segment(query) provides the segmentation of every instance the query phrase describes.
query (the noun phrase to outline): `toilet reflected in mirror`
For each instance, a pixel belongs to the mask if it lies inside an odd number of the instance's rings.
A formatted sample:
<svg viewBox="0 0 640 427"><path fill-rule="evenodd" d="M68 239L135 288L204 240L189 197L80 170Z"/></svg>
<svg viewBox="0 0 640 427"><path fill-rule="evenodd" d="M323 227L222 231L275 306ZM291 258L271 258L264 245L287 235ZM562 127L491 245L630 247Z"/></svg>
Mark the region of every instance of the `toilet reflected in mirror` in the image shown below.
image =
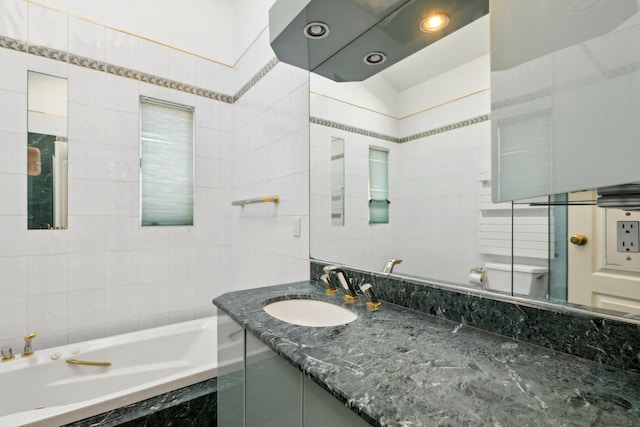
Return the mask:
<svg viewBox="0 0 640 427"><path fill-rule="evenodd" d="M509 264L486 262L484 270L483 288L518 296L526 296L545 299L549 294L548 267L540 266L518 264Z"/></svg>
<svg viewBox="0 0 640 427"><path fill-rule="evenodd" d="M40 73L28 71L28 127L27 150L28 208L28 229L66 229L68 225L68 151L67 128L67 79Z"/></svg>

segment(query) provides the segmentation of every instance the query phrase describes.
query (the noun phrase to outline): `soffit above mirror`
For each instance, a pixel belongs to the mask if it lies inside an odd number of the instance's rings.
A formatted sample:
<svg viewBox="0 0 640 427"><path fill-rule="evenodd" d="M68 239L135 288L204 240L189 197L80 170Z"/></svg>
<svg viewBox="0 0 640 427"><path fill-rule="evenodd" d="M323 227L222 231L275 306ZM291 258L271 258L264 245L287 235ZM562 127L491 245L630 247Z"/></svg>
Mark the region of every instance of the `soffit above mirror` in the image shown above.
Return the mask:
<svg viewBox="0 0 640 427"><path fill-rule="evenodd" d="M271 45L279 60L339 82L364 80L485 15L489 12L489 0L458 1L428 0L392 1L353 0L349 1L325 0L278 0L269 11ZM420 29L421 22L433 12L443 13L448 21L447 25L436 31L424 31ZM326 24L326 28L312 28L321 36L316 39L305 37L305 29L312 23ZM374 64L367 64L365 58L371 54L374 61L381 60Z"/></svg>

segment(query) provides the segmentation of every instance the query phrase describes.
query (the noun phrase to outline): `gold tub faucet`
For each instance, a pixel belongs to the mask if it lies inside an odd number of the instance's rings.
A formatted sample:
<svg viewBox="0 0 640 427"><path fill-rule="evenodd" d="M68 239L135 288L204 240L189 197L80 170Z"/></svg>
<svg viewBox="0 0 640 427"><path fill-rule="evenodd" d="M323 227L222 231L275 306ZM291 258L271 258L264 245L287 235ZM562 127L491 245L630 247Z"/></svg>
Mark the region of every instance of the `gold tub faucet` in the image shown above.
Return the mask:
<svg viewBox="0 0 640 427"><path fill-rule="evenodd" d="M25 343L24 349L23 352L22 357L28 357L33 356L34 352L32 348L32 339L36 337L38 335L34 332L33 332L31 333L30 333L24 337Z"/></svg>

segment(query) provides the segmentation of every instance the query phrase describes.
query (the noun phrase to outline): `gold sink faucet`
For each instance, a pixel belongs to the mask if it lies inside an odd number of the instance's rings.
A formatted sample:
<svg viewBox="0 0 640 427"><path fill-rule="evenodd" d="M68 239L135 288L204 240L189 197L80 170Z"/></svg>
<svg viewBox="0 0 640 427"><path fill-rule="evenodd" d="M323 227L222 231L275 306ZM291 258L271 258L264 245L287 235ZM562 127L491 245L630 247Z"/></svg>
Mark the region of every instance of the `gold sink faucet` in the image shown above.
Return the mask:
<svg viewBox="0 0 640 427"><path fill-rule="evenodd" d="M395 265L402 263L402 259L390 259L385 265L383 268L383 274L391 274L393 271Z"/></svg>
<svg viewBox="0 0 640 427"><path fill-rule="evenodd" d="M28 357L33 356L34 352L32 348L32 339L36 337L38 335L34 332L33 332L31 333L30 333L24 337L25 343L24 349L23 352L22 357Z"/></svg>
<svg viewBox="0 0 640 427"><path fill-rule="evenodd" d="M344 299L347 302L353 302L357 300L358 296L354 287L350 280L346 276L345 270L341 267L328 265L323 268L323 272L327 275L333 274L337 277L339 282L343 288L345 292ZM328 285L327 281L323 279L324 283Z"/></svg>

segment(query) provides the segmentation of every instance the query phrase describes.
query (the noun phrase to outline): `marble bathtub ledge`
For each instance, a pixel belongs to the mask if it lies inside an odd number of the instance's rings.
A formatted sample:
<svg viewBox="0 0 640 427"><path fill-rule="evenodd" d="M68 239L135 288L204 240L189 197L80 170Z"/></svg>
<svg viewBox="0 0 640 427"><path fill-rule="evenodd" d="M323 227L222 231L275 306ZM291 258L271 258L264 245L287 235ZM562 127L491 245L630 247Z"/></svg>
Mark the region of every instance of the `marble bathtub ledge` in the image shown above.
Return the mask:
<svg viewBox="0 0 640 427"><path fill-rule="evenodd" d="M377 312L367 310L363 299L351 304L343 303L342 295L326 296L322 285L312 280L224 294L214 300L214 304L269 347L371 424L378 426L437 426L458 425L481 426L509 425L528 426L640 426L640 375L530 344L385 302ZM308 297L347 306L358 314L358 318L347 325L315 328L292 325L269 316L262 308L267 299Z"/></svg>

